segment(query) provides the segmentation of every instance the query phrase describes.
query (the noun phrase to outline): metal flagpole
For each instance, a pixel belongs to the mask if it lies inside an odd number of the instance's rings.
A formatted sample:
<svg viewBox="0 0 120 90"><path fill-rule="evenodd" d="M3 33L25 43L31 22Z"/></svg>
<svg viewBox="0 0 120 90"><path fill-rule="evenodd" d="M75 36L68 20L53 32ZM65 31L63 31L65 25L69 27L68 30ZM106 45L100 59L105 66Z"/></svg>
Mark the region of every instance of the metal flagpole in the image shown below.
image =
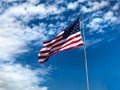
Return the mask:
<svg viewBox="0 0 120 90"><path fill-rule="evenodd" d="M84 58L85 64L86 76L86 86L87 90L89 90L89 86L88 73L88 69L87 62L86 49L85 37L84 26L84 19L82 15L82 25L83 35L84 47Z"/></svg>

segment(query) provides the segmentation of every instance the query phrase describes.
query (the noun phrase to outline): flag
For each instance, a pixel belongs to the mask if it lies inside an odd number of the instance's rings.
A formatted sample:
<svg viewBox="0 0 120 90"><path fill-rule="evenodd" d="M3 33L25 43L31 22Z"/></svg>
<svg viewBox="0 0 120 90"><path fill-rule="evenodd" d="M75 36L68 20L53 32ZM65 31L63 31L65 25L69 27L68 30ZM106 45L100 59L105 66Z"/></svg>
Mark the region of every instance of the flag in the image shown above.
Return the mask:
<svg viewBox="0 0 120 90"><path fill-rule="evenodd" d="M38 53L38 59L40 63L41 64L47 61L50 56L56 53L64 50L68 50L74 48L76 48L83 45L82 37L80 32L80 28L79 24L80 26L79 22L79 18L74 21L67 27L56 36L56 37L49 41L45 42L43 42L43 47Z"/></svg>

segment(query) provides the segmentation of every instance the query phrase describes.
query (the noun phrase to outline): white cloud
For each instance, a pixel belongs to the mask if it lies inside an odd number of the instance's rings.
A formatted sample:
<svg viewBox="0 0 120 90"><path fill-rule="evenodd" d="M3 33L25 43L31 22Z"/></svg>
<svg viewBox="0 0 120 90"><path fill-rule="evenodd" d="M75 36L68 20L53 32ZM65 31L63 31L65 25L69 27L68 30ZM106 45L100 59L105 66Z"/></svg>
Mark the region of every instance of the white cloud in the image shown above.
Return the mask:
<svg viewBox="0 0 120 90"><path fill-rule="evenodd" d="M28 44L29 44L33 41L35 41L35 45L37 43L41 43L42 41L47 39L47 36L45 35L53 33L52 30L50 33L46 33L48 32L46 29L46 24L42 22L37 25L32 24L31 27L28 25L27 25L32 19L33 21L36 15L36 18L42 18L47 16L48 15L53 14L57 14L62 12L63 8L59 9L57 6L53 5L54 6L51 5L45 6L45 4L40 4L36 6L35 4L39 3L38 2L38 0L33 1L31 0L22 3L10 5L9 4L7 8L1 5L1 6L4 10L4 12L0 11L0 35L0 69L0 90L45 90L49 89L45 86L41 86L39 85L45 81L44 77L50 71L47 67L46 69L32 70L29 65L29 67L14 63L15 62L17 62L16 57L19 57L19 55L25 53L23 52L28 52L30 48L29 48ZM18 0L4 0L4 2L10 3ZM31 44L34 45L34 43Z"/></svg>
<svg viewBox="0 0 120 90"><path fill-rule="evenodd" d="M98 23L102 21L102 19L100 18L94 18L93 21L94 23Z"/></svg>
<svg viewBox="0 0 120 90"><path fill-rule="evenodd" d="M37 4L41 1L39 0L27 0L27 2L34 4Z"/></svg>
<svg viewBox="0 0 120 90"><path fill-rule="evenodd" d="M90 22L91 23L86 26L90 28L91 28L90 32L97 31L95 30L100 30L100 23L104 20L101 18L95 18Z"/></svg>
<svg viewBox="0 0 120 90"><path fill-rule="evenodd" d="M3 21L1 22L0 23L0 44L1 42L0 47L0 60L11 60L11 58L16 57L16 53L17 54L28 51L29 49L27 48L27 44L32 41L35 40L39 40L37 39L42 40L38 42L41 42L43 40L44 40L48 37L44 36L46 35L44 34L48 32L45 32L45 24L43 23L39 24L39 26L33 26L33 28L31 28L28 26L24 25L24 23L20 21L18 21L14 18L13 17L9 17L5 14L0 16L0 21Z"/></svg>
<svg viewBox="0 0 120 90"><path fill-rule="evenodd" d="M107 11L109 12L105 13L104 18L104 20L111 20L109 21L113 22L117 20L117 17L115 17L113 12L111 11Z"/></svg>
<svg viewBox="0 0 120 90"><path fill-rule="evenodd" d="M18 0L2 0L0 1L5 2L12 3L10 2L20 1Z"/></svg>
<svg viewBox="0 0 120 90"><path fill-rule="evenodd" d="M103 8L109 5L109 2L107 1L95 2L88 1L89 8L88 8L84 6L81 7L81 11L87 13L87 12L91 12L102 9Z"/></svg>
<svg viewBox="0 0 120 90"><path fill-rule="evenodd" d="M105 31L103 28L107 27L112 24L116 22L118 17L115 16L113 12L114 11L108 11L104 13L99 11L99 12L92 14L92 19L88 25L87 23L87 27L91 28L90 29L90 33L96 32L97 33L104 33ZM99 16L102 15L102 17ZM107 23L105 24L102 23ZM94 18L95 17L97 18ZM102 24L104 25L101 25Z"/></svg>
<svg viewBox="0 0 120 90"><path fill-rule="evenodd" d="M82 3L86 1L87 0L78 0L79 3Z"/></svg>
<svg viewBox="0 0 120 90"><path fill-rule="evenodd" d="M100 29L100 31L99 29L97 33L102 33L106 32L102 29Z"/></svg>
<svg viewBox="0 0 120 90"><path fill-rule="evenodd" d="M105 13L102 11L97 11L91 15L93 16L91 17L99 17L103 15Z"/></svg>
<svg viewBox="0 0 120 90"><path fill-rule="evenodd" d="M88 22L87 27L91 28L90 29L90 33L96 32L97 33L105 33L106 32L104 28L108 27L108 26L113 24L114 23L118 23L118 18L120 17L116 16L118 14L114 14L116 13L112 10L109 10L105 11L105 12L99 9L104 8L105 8L111 4L107 1L95 2L90 2L89 0L88 5L91 7L89 8L84 7L86 6L82 6L82 10L85 12L89 12L96 11L94 14L93 12L90 18L91 19L89 23ZM112 9L115 8L113 9L117 9L118 6L116 5L119 3L116 3L113 7Z"/></svg>
<svg viewBox="0 0 120 90"><path fill-rule="evenodd" d="M56 4L66 3L66 1L62 0L54 0Z"/></svg>
<svg viewBox="0 0 120 90"><path fill-rule="evenodd" d="M47 87L43 86L41 88L40 84L45 81L43 80L45 79L41 76L42 77L38 77L38 75L44 75L48 73L48 70L43 69L39 69L39 71L37 70L31 70L29 67L20 65L21 64L13 64L13 63L11 64L1 63L0 68L1 68L0 71L0 90L47 90Z"/></svg>
<svg viewBox="0 0 120 90"><path fill-rule="evenodd" d="M82 6L81 9L81 11L87 13L87 12L91 12L91 9L84 6Z"/></svg>
<svg viewBox="0 0 120 90"><path fill-rule="evenodd" d="M112 16L113 18L113 12L112 11L108 11L105 15L105 19L107 20L111 18Z"/></svg>
<svg viewBox="0 0 120 90"><path fill-rule="evenodd" d="M0 21L3 21L1 22L0 23L0 44L1 42L0 47L0 60L7 60L5 59L10 60L14 55L15 54L19 52L17 51L22 51L23 49L23 52L27 50L24 48L26 44L25 45L25 40L19 36L22 36L22 32L23 33L20 29L20 25L19 24L21 23L17 22L16 21L15 23L13 18L9 18L6 16L1 16L0 19Z"/></svg>
<svg viewBox="0 0 120 90"><path fill-rule="evenodd" d="M119 3L118 2L111 8L114 10L118 10L119 8Z"/></svg>
<svg viewBox="0 0 120 90"><path fill-rule="evenodd" d="M88 48L90 46L95 47L94 45L100 42L104 39L100 38L92 39L94 38L87 40L86 39L86 44ZM99 45L100 44L98 44L98 45ZM92 45L93 45L94 46L92 46Z"/></svg>
<svg viewBox="0 0 120 90"><path fill-rule="evenodd" d="M106 1L101 1L100 3L98 2L94 2L93 5L92 9L93 11L98 10L110 4Z"/></svg>
<svg viewBox="0 0 120 90"><path fill-rule="evenodd" d="M40 18L38 19L42 19L50 15L53 15L60 14L65 11L65 7L60 7L55 4L48 4L48 5L44 3L41 3L37 5L33 4L39 2L38 0L33 1L35 0L28 0L30 1L19 4L16 4L12 6L8 6L10 7L7 9L6 8L4 14L5 14L10 17L19 18L25 22L28 22L35 17Z"/></svg>
<svg viewBox="0 0 120 90"><path fill-rule="evenodd" d="M81 4L79 3L83 3L87 0L76 0L78 1L68 3L67 6L68 9L74 10ZM84 5L83 8L84 10Z"/></svg>
<svg viewBox="0 0 120 90"><path fill-rule="evenodd" d="M30 49L29 48L27 45L32 41L36 41L35 43L40 43L42 41L47 39L48 37L45 35L50 35L54 34L54 31L50 30L51 31L47 31L46 28L47 27L45 23L39 23L39 25L32 25L32 28L26 24L28 23L36 17L37 18L42 18L47 16L48 15L59 14L61 13L66 9L62 7L60 8L55 5L56 4L52 5L46 5L42 3L43 4L33 5L39 2L38 0L33 1L31 0L27 0L29 1L18 4L17 3L13 5L7 7L10 7L3 10L5 10L3 13L1 10L0 21L2 21L0 24L0 57L1 55L0 60L2 61L6 60L8 61L12 59L10 58L15 58L16 56L17 55L21 53L26 52ZM9 0L8 2L12 2L17 0ZM4 2L6 2L8 1L4 0ZM3 8L6 8L4 7L0 6ZM38 40L40 41L37 42L37 40Z"/></svg>
<svg viewBox="0 0 120 90"><path fill-rule="evenodd" d="M49 15L50 14L58 14L62 13L65 9L66 8L60 7L58 8L57 6L53 5L49 5L46 9Z"/></svg>
<svg viewBox="0 0 120 90"><path fill-rule="evenodd" d="M69 9L75 10L77 8L78 4L78 2L73 2L72 4L72 2L68 4L67 7Z"/></svg>
<svg viewBox="0 0 120 90"><path fill-rule="evenodd" d="M11 16L15 17L18 17L23 16L27 14L27 12L24 6L22 5L16 5L18 6L13 6L7 9L9 10L6 10L6 13L7 15L13 17ZM19 12L18 13L18 11L19 11Z"/></svg>

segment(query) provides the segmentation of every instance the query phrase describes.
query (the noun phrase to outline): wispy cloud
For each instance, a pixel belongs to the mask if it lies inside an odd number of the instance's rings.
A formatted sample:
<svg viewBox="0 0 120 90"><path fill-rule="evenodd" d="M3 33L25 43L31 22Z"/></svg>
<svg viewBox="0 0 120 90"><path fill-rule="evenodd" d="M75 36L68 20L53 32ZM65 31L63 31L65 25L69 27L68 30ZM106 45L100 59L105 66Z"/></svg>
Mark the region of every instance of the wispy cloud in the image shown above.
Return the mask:
<svg viewBox="0 0 120 90"><path fill-rule="evenodd" d="M69 9L75 10L78 6L78 2L73 2L75 3L69 3L67 6L68 10Z"/></svg>
<svg viewBox="0 0 120 90"><path fill-rule="evenodd" d="M48 72L51 71L49 68L35 68L38 70L33 70L29 67L32 67L24 64L24 67L22 64L16 63L17 61L16 57L19 57L19 55L24 53L25 52L29 52L30 48L28 45L33 41L37 41L34 43L41 43L42 41L47 39L46 35L49 34L50 36L53 32L46 31L46 24L44 23L39 23L38 25L32 24L31 26L27 24L36 17L35 16L38 18L42 18L50 14L56 14L61 13L60 9L53 5L48 5L50 6L46 7L45 4L40 4L36 6L39 2L38 0L29 0L26 2L21 3L17 2L19 0L2 0L1 3L5 3L9 5L7 6L2 5L4 4L0 4L0 5L3 9L0 12L0 36L0 60L0 90L46 90L49 88L45 86L41 86L41 82L42 84L45 80L44 76L47 76ZM12 3L15 2L15 4L11 5L8 4Z"/></svg>
<svg viewBox="0 0 120 90"><path fill-rule="evenodd" d="M0 66L1 70L0 71L0 90L47 90L47 87L43 86L41 88L40 84L44 82L44 77L42 75L45 75L48 73L48 70L46 69L47 70L43 69L35 70L30 69L28 66L23 66L20 64L16 64L12 63L10 64L2 63ZM42 77L38 77L38 75L41 75L41 76Z"/></svg>
<svg viewBox="0 0 120 90"><path fill-rule="evenodd" d="M94 2L88 1L88 4L89 8L85 7L87 6L82 6L81 9L82 12L86 13L91 12L102 9L103 8L107 6L109 6L109 2L107 1L105 1L97 2L98 1Z"/></svg>
<svg viewBox="0 0 120 90"><path fill-rule="evenodd" d="M116 3L112 8L112 10L116 11L117 10L118 10L120 6L119 7L120 3Z"/></svg>
<svg viewBox="0 0 120 90"><path fill-rule="evenodd" d="M103 19L101 18L95 18L90 22L91 23L87 25L87 27L92 28L91 31L92 32L97 30L100 29L101 25L100 24L102 23Z"/></svg>

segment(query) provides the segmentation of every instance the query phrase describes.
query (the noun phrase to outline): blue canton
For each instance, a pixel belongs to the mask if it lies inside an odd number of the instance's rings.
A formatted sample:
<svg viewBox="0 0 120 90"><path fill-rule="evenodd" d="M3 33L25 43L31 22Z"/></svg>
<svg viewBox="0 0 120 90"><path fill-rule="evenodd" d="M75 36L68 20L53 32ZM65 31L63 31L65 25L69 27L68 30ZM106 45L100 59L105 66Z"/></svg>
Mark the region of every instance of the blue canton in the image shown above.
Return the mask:
<svg viewBox="0 0 120 90"><path fill-rule="evenodd" d="M79 18L77 19L67 27L66 27L64 31L65 31L63 35L63 39L65 39L71 35L76 33L80 31L79 24Z"/></svg>

